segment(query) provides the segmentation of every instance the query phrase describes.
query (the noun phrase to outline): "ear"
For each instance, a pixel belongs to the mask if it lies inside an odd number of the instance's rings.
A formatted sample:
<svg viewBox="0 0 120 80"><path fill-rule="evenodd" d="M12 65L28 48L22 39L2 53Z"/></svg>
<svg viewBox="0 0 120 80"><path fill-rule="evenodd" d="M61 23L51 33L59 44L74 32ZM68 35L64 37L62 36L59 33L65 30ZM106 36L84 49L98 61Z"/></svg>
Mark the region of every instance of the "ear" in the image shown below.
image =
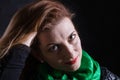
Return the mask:
<svg viewBox="0 0 120 80"><path fill-rule="evenodd" d="M34 51L32 50L31 52L32 56L36 58L36 59L42 63L44 63L44 61L42 55L40 55L40 52Z"/></svg>

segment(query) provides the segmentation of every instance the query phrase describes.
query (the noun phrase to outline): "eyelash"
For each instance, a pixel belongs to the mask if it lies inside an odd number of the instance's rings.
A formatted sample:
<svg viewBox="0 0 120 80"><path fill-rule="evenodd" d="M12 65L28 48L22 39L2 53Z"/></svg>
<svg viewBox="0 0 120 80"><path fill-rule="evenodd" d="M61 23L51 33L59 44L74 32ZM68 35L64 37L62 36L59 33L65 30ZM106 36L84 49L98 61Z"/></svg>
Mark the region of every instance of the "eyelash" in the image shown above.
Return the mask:
<svg viewBox="0 0 120 80"><path fill-rule="evenodd" d="M72 33L69 37L69 41L71 42L72 41L76 38L76 34L74 33ZM74 36L74 37L73 38L73 36Z"/></svg>
<svg viewBox="0 0 120 80"><path fill-rule="evenodd" d="M56 45L52 45L48 50L48 51L53 52L59 51L58 50L59 46L55 44ZM56 46L57 48L57 50L55 50ZM54 48L55 49L53 49L53 48Z"/></svg>

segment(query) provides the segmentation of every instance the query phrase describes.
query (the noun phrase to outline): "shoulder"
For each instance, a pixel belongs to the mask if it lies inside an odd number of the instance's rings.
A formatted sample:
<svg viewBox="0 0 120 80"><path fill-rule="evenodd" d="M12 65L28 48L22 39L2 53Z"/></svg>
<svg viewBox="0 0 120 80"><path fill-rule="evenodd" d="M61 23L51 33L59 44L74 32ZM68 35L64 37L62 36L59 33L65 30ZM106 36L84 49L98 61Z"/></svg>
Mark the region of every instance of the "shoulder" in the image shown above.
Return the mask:
<svg viewBox="0 0 120 80"><path fill-rule="evenodd" d="M119 77L113 73L105 67L101 67L101 80L120 80L120 77Z"/></svg>

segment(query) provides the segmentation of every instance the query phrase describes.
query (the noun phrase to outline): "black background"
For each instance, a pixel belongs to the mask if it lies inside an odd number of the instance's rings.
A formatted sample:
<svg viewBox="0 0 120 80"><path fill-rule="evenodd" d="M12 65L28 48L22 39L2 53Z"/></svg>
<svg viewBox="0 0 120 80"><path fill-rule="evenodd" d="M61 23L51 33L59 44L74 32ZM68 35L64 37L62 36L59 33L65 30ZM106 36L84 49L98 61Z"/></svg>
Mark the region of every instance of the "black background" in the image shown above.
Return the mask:
<svg viewBox="0 0 120 80"><path fill-rule="evenodd" d="M87 51L93 58L99 62L101 66L105 66L106 67L111 71L119 76L120 76L120 54L119 50L120 50L119 44L120 42L119 37L120 29L119 31L120 21L120 12L119 2L114 0L115 1L99 0L60 0L61 2L67 6L70 10L76 14L75 18L73 20L74 24L78 27L82 44L83 49ZM35 0L1 0L0 3L0 37L3 34L11 18L16 11L18 9L27 3L28 3Z"/></svg>

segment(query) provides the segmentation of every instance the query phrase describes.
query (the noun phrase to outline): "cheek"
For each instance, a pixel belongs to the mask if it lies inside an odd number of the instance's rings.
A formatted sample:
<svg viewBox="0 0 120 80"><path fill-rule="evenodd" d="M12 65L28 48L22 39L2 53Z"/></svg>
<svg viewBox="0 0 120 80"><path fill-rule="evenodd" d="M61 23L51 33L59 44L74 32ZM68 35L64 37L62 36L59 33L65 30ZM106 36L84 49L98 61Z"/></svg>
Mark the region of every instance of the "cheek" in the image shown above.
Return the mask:
<svg viewBox="0 0 120 80"><path fill-rule="evenodd" d="M45 59L48 64L52 67L56 69L60 69L62 66L62 61L60 59L53 57L46 57Z"/></svg>
<svg viewBox="0 0 120 80"><path fill-rule="evenodd" d="M78 51L82 51L82 48L80 39L79 36L76 40L75 47L76 45L76 50Z"/></svg>
<svg viewBox="0 0 120 80"><path fill-rule="evenodd" d="M42 57L43 61L47 62L49 64L54 64L58 62L58 58L59 58L57 55L57 54L47 52L46 50L41 47L40 46Z"/></svg>
<svg viewBox="0 0 120 80"><path fill-rule="evenodd" d="M58 62L58 60L57 56L53 55L43 55L45 61L49 64L54 64Z"/></svg>

